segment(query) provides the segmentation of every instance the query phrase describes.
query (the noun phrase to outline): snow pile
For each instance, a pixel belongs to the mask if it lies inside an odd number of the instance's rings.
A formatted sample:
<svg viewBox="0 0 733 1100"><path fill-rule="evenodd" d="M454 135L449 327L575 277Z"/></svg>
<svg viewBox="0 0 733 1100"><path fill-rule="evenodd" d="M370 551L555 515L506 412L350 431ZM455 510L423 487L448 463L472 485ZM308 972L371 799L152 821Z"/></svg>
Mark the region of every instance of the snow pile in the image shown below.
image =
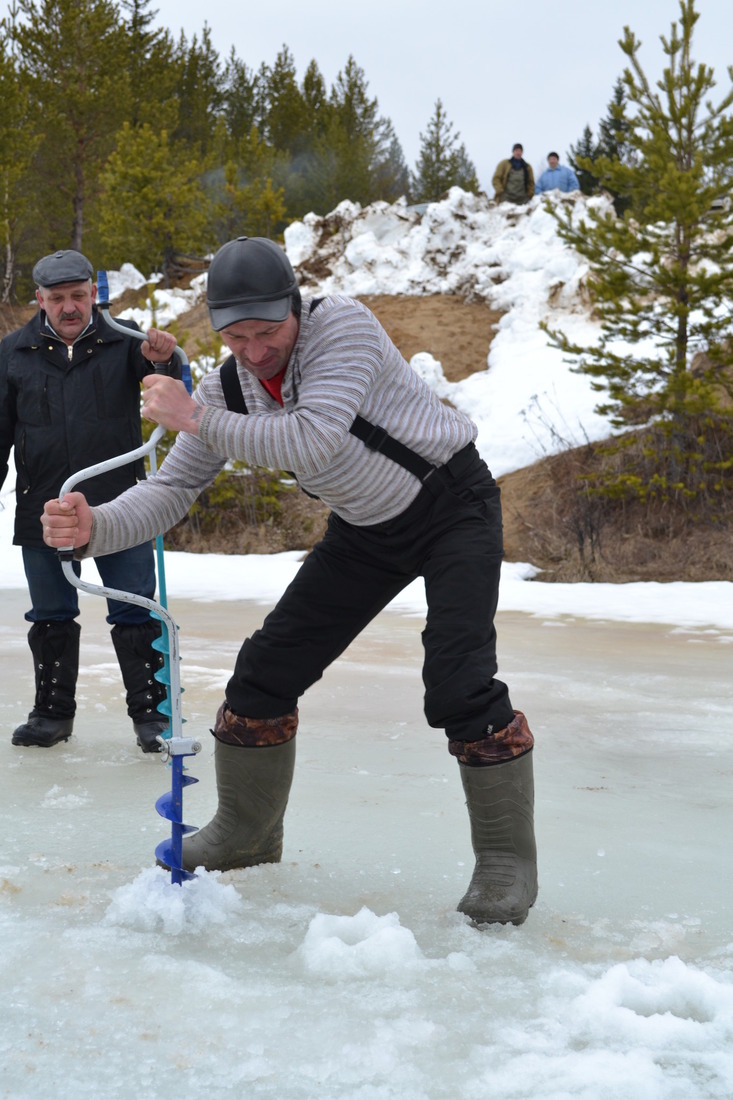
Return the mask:
<svg viewBox="0 0 733 1100"><path fill-rule="evenodd" d="M402 928L398 915L393 912L379 918L365 906L353 917L319 913L311 921L299 953L309 974L325 979L341 980L345 977L373 977L390 974L397 968L408 967L423 956L410 929Z"/></svg>
<svg viewBox="0 0 733 1100"><path fill-rule="evenodd" d="M206 274L200 275L192 279L189 288L161 288L156 285L163 277L159 274L154 275L146 280L132 264L124 264L119 273L112 272L108 273L110 302L121 296L125 289L132 288L138 289L147 284L152 290L143 307L128 308L116 315L121 319L135 321L141 329L145 331L152 326L166 328L179 317L191 310L205 296L206 284Z"/></svg>
<svg viewBox="0 0 733 1100"><path fill-rule="evenodd" d="M444 200L421 207L408 207L403 199L391 205L383 202L365 208L346 200L325 218L311 213L285 230L285 248L307 291L322 294L341 292L354 296L377 294L459 294L471 300L482 299L496 309L509 309L526 299L546 298L551 286L567 306L580 308L579 286L587 267L556 235L554 221L539 198L524 207L496 204L487 197L452 188ZM564 200L581 218L588 200L578 194Z"/></svg>
<svg viewBox="0 0 733 1100"><path fill-rule="evenodd" d="M183 932L202 932L238 917L242 908L242 899L232 884L226 885L219 882L220 872L202 872L194 879L185 881L180 886L170 883L170 873L156 866L144 869L133 881L115 890L104 918L106 924L131 928L140 931L161 931L169 935L177 935Z"/></svg>

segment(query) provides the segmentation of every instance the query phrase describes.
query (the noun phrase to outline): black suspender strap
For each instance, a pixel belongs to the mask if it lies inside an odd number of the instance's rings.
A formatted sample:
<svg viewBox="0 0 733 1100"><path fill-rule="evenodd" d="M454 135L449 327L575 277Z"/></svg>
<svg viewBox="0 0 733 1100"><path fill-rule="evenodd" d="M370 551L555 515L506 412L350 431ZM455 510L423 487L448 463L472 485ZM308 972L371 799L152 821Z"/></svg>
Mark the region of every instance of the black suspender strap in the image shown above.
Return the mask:
<svg viewBox="0 0 733 1100"><path fill-rule="evenodd" d="M228 410L242 414L247 414L247 407L238 377L236 359L231 355L220 368L220 381Z"/></svg>
<svg viewBox="0 0 733 1100"><path fill-rule="evenodd" d="M385 429L374 425L357 414L349 430L352 434L363 442L369 449L383 454L390 459L405 468L422 482L437 468L398 440L388 434Z"/></svg>

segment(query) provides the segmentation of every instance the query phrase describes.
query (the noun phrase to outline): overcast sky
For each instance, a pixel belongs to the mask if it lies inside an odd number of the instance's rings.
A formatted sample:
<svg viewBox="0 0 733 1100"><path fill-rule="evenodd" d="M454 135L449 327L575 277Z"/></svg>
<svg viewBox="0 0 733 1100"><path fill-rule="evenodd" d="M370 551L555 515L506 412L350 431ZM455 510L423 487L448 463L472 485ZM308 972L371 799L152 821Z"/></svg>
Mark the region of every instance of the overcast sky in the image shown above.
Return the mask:
<svg viewBox="0 0 733 1100"><path fill-rule="evenodd" d="M665 60L659 38L679 16L679 0L609 0L608 4L579 0L524 0L516 5L505 0L372 0L366 3L332 0L312 4L291 0L260 4L233 0L153 0L159 19L177 38L182 28L189 39L208 22L215 48L225 58L232 46L250 68L273 63L284 43L291 49L300 81L309 62L315 58L329 88L351 54L364 72L370 96L377 98L381 115L391 118L409 166L413 170L420 149L420 133L425 131L439 97L476 167L482 187L492 196L490 181L498 160L509 155L515 140L524 143L526 157L535 168L544 168L547 151L556 148L564 162L570 145L579 139L587 122L596 131L626 60L617 42L627 24L643 42L642 59L650 79L659 77ZM695 31L694 58L714 68L720 94L729 87L727 67L733 63L733 4L728 0L698 0L699 20Z"/></svg>

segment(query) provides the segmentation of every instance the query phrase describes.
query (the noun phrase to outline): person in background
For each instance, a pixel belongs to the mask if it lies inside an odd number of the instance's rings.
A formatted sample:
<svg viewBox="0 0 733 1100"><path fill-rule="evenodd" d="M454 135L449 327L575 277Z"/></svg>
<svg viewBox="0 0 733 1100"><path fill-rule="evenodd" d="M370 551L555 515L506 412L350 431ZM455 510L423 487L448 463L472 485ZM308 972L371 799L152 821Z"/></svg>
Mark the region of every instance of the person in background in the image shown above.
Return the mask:
<svg viewBox="0 0 733 1100"><path fill-rule="evenodd" d="M510 202L516 204L525 204L532 198L535 192L534 176L531 166L523 159L523 146L519 143L514 144L511 158L500 161L495 171L492 182L495 192L495 198L497 202Z"/></svg>
<svg viewBox="0 0 733 1100"><path fill-rule="evenodd" d="M556 190L566 193L580 189L577 177L572 168L559 163L559 155L555 152L550 152L547 157L548 167L540 176L536 184L536 193L541 194Z"/></svg>
<svg viewBox="0 0 733 1100"><path fill-rule="evenodd" d="M232 869L281 860L283 821L293 776L299 699L376 615L410 582L423 576L428 609L424 634L424 707L429 726L445 729L448 750L458 761L467 803L476 864L469 888L457 907L475 923L523 923L538 893L533 814L532 735L524 714L511 706L507 685L497 678L495 615L503 550L500 491L474 444L478 429L467 416L443 404L403 358L373 314L358 301L338 294L303 300L292 268L282 248L264 238L237 238L215 254L208 273L207 298L211 323L232 354L224 364L203 377L191 399L182 383L155 375L144 380L144 416L179 433L158 473L128 490L119 499L91 509L80 492L46 504L43 521L47 546L76 546L81 555L116 553L174 525L230 458L292 472L302 488L331 506L327 530L259 630L244 641L213 727L219 808L211 822L183 840L184 868ZM358 754L359 729L346 713L340 723Z"/></svg>
<svg viewBox="0 0 733 1100"><path fill-rule="evenodd" d="M140 381L155 370L180 377L179 361L172 356L177 343L173 335L150 328L145 342L125 336L109 326L98 311L92 264L77 250L63 250L39 259L33 270L39 312L25 325L0 341L0 485L4 481L13 447L17 474L14 543L21 546L31 605L24 618L31 624L28 636L35 672L35 701L26 721L13 730L13 745L49 747L68 739L74 729L80 636L78 594L64 575L57 554L44 544L40 517L45 499L57 493L70 474L141 446ZM161 629L144 608L108 599L108 620L126 691L127 707L142 752L158 752L157 737L168 723L156 709L166 690L153 678L163 659L151 646ZM155 591L154 546L147 541L96 561L103 585L152 598ZM88 498L97 505L109 500L145 476L143 459L83 482Z"/></svg>

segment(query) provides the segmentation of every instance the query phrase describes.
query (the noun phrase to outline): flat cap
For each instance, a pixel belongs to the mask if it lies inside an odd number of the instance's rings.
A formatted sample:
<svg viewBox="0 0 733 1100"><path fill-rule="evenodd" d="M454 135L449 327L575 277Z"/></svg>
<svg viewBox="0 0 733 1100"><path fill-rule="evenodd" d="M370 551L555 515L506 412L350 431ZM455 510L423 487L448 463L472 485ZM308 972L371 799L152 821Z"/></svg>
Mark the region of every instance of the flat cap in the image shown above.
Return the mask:
<svg viewBox="0 0 733 1100"><path fill-rule="evenodd" d="M64 283L85 281L93 278L94 270L88 259L82 254L75 250L60 250L39 260L34 267L32 275L35 282L39 287L49 287Z"/></svg>

